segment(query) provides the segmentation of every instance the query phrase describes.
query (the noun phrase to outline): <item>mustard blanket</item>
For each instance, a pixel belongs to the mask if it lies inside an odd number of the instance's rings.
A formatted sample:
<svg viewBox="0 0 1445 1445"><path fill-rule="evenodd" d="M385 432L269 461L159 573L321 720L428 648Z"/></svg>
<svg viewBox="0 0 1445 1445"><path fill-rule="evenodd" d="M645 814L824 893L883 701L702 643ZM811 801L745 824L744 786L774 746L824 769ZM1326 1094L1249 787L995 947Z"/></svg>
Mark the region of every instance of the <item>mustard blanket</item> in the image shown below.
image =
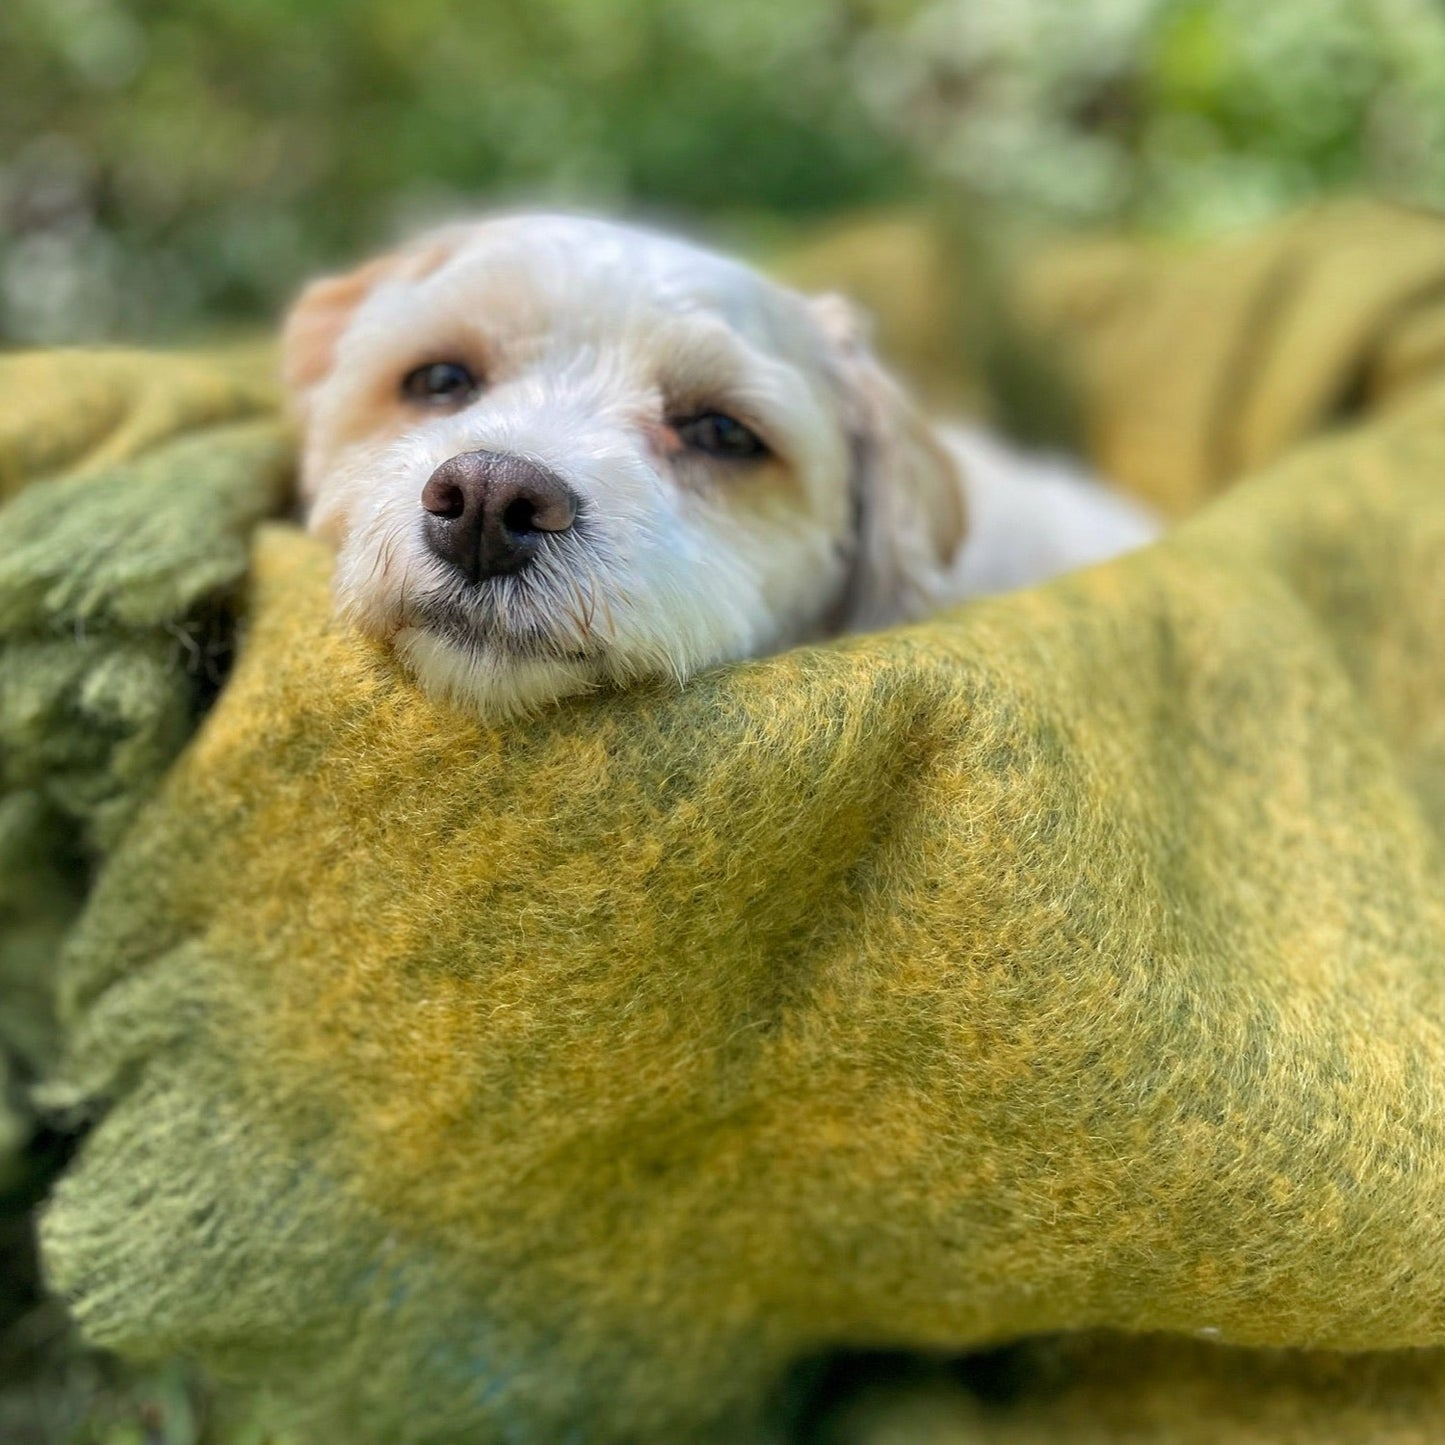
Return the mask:
<svg viewBox="0 0 1445 1445"><path fill-rule="evenodd" d="M235 549L281 496L287 442L247 381L213 363L126 358L104 364L212 398L141 447L16 459L15 438L40 434L11 399L3 477L41 476L0 517L0 704L13 835L74 888L73 849L105 861L59 964L68 1045L43 1101L95 1124L42 1221L45 1266L91 1339L142 1360L182 1354L281 1398L301 1439L321 1441L766 1441L797 1425L799 1365L838 1348L957 1352L1024 1340L1015 1388L929 1395L822 1425L838 1439L1393 1441L1433 1438L1445 1414L1445 550L1445 388L1419 379L1391 414L1324 442L1297 438L1362 404L1351 387L1297 417L1283 458L1135 557L918 626L716 671L687 687L584 700L499 732L427 703L376 649L330 621L325 551L284 525L261 528L246 569ZM194 738L166 768L206 690L180 654L157 655L82 766L70 764L108 667L216 610L245 620L233 672ZM1074 350L1088 392L1127 351L1128 312L1067 289L1050 261L1031 274L1033 318ZM175 511L150 545L100 525L125 491ZM8 361L7 397L45 394L54 359ZM1357 351L1406 318L1391 295L1352 334ZM1230 318L1213 305L1196 314L1201 357Z"/></svg>

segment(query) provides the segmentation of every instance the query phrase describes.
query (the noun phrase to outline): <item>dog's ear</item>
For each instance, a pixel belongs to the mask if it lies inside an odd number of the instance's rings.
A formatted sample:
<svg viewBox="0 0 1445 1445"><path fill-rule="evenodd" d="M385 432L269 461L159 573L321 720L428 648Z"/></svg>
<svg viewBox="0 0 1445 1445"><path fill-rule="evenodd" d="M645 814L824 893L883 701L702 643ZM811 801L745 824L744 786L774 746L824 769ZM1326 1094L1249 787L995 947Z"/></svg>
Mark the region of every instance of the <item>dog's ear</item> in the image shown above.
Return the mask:
<svg viewBox="0 0 1445 1445"><path fill-rule="evenodd" d="M857 518L856 549L841 618L845 627L861 630L928 614L951 600L948 577L966 534L967 520L960 464L925 416L875 358L869 346L866 319L844 298L827 294L812 301L813 312L832 349L853 446L853 486Z"/></svg>
<svg viewBox="0 0 1445 1445"><path fill-rule="evenodd" d="M336 347L361 302L380 284L390 279L423 280L452 258L464 243L469 229L464 225L445 226L396 251L374 259L344 274L323 277L309 284L293 304L284 323L282 337L282 376L296 406L304 412L308 393L325 378L333 366Z"/></svg>
<svg viewBox="0 0 1445 1445"><path fill-rule="evenodd" d="M322 277L308 284L289 310L282 331L282 376L296 403L304 405L307 393L325 378L333 364L336 346L359 305L372 288L397 268L397 257L385 255L344 274Z"/></svg>

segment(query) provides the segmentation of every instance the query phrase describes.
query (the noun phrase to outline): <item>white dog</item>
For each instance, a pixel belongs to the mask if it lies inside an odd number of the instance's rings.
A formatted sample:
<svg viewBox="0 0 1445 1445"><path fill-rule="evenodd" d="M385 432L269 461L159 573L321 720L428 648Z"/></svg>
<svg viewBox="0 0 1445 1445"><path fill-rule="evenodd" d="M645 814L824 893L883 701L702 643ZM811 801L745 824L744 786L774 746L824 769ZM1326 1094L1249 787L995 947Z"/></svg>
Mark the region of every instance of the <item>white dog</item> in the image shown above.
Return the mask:
<svg viewBox="0 0 1445 1445"><path fill-rule="evenodd" d="M317 280L300 297L285 326L285 371L304 425L302 492L312 530L338 547L335 589L342 617L390 642L426 689L495 720L595 687L657 676L684 680L699 669L843 632L918 618L965 597L1023 586L1146 542L1155 529L1144 513L1064 466L1020 457L980 431L934 429L869 354L851 309L836 297L806 300L736 263L677 240L596 219L521 214L443 229L345 276Z"/></svg>

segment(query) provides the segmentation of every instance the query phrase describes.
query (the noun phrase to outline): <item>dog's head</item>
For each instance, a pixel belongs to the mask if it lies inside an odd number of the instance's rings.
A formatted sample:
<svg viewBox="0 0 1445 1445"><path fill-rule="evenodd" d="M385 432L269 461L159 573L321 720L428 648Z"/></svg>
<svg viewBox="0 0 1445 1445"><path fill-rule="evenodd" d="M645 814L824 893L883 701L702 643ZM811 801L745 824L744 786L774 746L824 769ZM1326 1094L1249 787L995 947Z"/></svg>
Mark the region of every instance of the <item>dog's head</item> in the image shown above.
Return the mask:
<svg viewBox="0 0 1445 1445"><path fill-rule="evenodd" d="M596 220L559 216L512 216L444 229L348 275L313 282L290 313L284 339L286 375L306 429L301 483L312 529L338 546L336 589L342 615L368 633L391 640L425 687L495 719L598 685L660 675L682 679L708 664L764 653L836 630L914 615L936 602L965 528L959 479L949 454L868 353L847 306L831 298L809 301L730 261L673 239Z"/></svg>

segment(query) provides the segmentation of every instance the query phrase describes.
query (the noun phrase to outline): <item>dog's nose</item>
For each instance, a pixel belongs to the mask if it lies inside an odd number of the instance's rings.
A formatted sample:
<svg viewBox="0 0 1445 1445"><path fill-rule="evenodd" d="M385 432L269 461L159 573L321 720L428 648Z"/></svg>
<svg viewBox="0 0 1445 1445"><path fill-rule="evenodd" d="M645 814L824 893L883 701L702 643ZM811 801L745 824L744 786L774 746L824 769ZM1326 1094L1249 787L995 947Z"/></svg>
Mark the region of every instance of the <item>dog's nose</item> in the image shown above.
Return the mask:
<svg viewBox="0 0 1445 1445"><path fill-rule="evenodd" d="M436 468L421 492L426 538L433 552L475 582L487 577L515 573L527 566L540 549L543 534L566 532L577 517L577 497L559 476L524 458L485 451L474 451L454 456Z"/></svg>

